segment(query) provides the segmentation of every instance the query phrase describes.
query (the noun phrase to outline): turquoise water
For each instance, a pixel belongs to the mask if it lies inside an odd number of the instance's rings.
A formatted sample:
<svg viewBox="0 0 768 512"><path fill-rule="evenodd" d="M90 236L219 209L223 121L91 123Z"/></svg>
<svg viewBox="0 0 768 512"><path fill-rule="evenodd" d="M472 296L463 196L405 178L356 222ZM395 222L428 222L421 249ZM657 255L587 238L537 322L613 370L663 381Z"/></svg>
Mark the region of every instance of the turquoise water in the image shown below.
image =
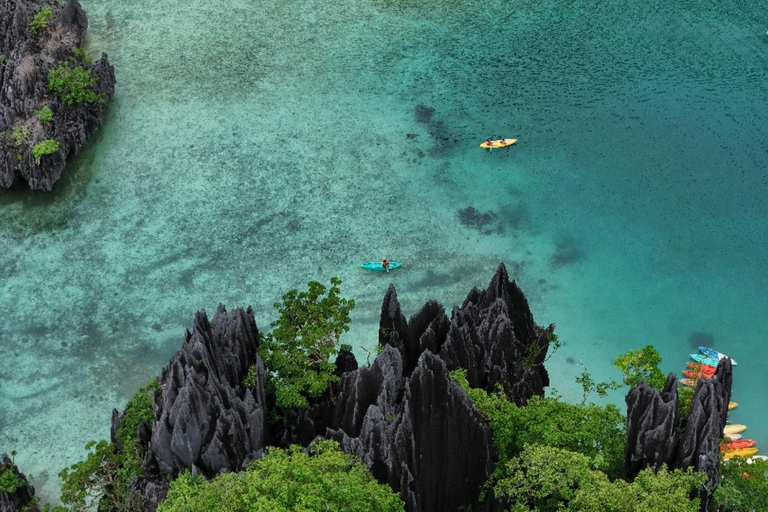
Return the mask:
<svg viewBox="0 0 768 512"><path fill-rule="evenodd" d="M541 0L473 2L450 0L231 1L216 7L209 2L83 0L89 19L89 49L108 52L119 83L106 123L91 145L68 169L52 195L0 190L0 308L6 313L0 328L5 363L0 372L0 452L18 449L21 468L34 475L44 500L58 496L58 471L81 458L86 441L108 437L111 408L122 407L139 387L154 377L179 346L196 310L253 305L262 329L275 317L270 306L287 290L337 275L358 304L348 339L363 362L374 345L381 300L390 281L395 283L407 314L413 314L428 298L459 305L473 285L485 286L502 260L525 292L539 324L556 323L564 348L548 363L554 387L569 400L581 399L574 382L580 359L598 379L617 377L610 363L620 353L652 343L663 353L665 371L680 371L700 340L736 358L734 397L742 406L732 415L768 451L768 414L760 390L768 385L759 357L768 333L765 304L768 227L765 222L768 113L766 2ZM366 273L358 265L385 257L406 265L392 274ZM512 150L485 152L478 143L498 135L520 138Z"/></svg>

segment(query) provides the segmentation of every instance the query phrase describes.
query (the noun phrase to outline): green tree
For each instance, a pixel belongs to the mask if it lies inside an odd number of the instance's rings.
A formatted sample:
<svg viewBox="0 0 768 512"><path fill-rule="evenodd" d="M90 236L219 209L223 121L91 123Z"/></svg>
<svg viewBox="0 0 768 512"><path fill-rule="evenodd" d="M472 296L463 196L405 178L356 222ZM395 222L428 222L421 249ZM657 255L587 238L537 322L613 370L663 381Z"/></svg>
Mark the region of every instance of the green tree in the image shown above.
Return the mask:
<svg viewBox="0 0 768 512"><path fill-rule="evenodd" d="M20 488L25 486L26 482L21 479L16 473L14 464L12 463L9 465L0 466L0 492L4 492L12 494L16 492Z"/></svg>
<svg viewBox="0 0 768 512"><path fill-rule="evenodd" d="M723 506L727 510L735 512L753 512L764 511L768 502L768 462L756 460L750 462L742 458L734 458L726 462L722 461L720 466L721 482L715 493L715 500L718 505Z"/></svg>
<svg viewBox="0 0 768 512"><path fill-rule="evenodd" d="M662 391L666 383L666 378L659 366L662 361L660 354L651 344L642 349L637 351L631 351L619 357L613 364L624 374L623 382L631 388L637 385L642 381L645 380L649 386Z"/></svg>
<svg viewBox="0 0 768 512"><path fill-rule="evenodd" d="M44 30L53 19L54 15L53 11L51 6L46 6L39 12L35 15L32 22L30 26L30 31L32 35L37 35L40 30Z"/></svg>
<svg viewBox="0 0 768 512"><path fill-rule="evenodd" d="M98 94L93 90L98 81L98 77L93 77L91 71L85 69L81 66L72 67L68 64L61 64L49 72L48 88L52 91L63 101L69 105L80 104L88 105L96 102L101 103L105 102L103 94Z"/></svg>
<svg viewBox="0 0 768 512"><path fill-rule="evenodd" d="M173 482L167 498L159 507L158 512L208 512L214 510L224 512L287 512L292 511L397 512L404 511L404 503L388 486L377 483L367 468L356 457L343 453L336 442L325 441L311 445L309 455L296 445L287 450L270 449L267 456L257 461L245 472L225 474L207 482L186 472Z"/></svg>
<svg viewBox="0 0 768 512"><path fill-rule="evenodd" d="M340 336L349 330L350 318L349 314L355 305L354 300L346 300L339 295L341 280L332 277L329 289L318 282L308 282L308 291L291 291L283 296L282 302L274 305L280 314L280 318L270 325L274 329L261 340L260 352L268 371L268 393L275 395L277 407L283 410L308 407L310 399L319 397L325 393L331 394L333 384L340 380L334 373L336 367L329 359L338 353ZM244 383L251 388L257 384L256 368L252 367Z"/></svg>
<svg viewBox="0 0 768 512"><path fill-rule="evenodd" d="M41 142L34 146L32 150L33 155L35 159L35 164L39 166L41 157L47 155L54 154L59 151L60 147L58 143L54 140L49 139Z"/></svg>

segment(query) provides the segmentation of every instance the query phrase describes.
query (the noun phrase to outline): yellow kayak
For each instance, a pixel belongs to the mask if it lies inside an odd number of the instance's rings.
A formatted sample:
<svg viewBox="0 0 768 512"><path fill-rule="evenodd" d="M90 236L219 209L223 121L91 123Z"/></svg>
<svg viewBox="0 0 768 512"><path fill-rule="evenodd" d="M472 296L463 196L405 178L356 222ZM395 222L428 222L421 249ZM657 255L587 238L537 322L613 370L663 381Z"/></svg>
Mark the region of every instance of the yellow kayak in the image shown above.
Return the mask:
<svg viewBox="0 0 768 512"><path fill-rule="evenodd" d="M481 144L480 147L486 149L494 149L508 147L513 145L517 143L517 139L500 139L496 140L491 140L490 145L487 141Z"/></svg>
<svg viewBox="0 0 768 512"><path fill-rule="evenodd" d="M736 424L732 425L729 425L725 426L724 430L724 434L737 434L746 430L748 428L744 425Z"/></svg>
<svg viewBox="0 0 768 512"><path fill-rule="evenodd" d="M739 404L735 402L729 402L728 409L731 410L735 409L737 408Z"/></svg>
<svg viewBox="0 0 768 512"><path fill-rule="evenodd" d="M728 460L735 457L750 457L755 455L759 452L757 448L751 448L747 449L743 449L726 452L723 459Z"/></svg>

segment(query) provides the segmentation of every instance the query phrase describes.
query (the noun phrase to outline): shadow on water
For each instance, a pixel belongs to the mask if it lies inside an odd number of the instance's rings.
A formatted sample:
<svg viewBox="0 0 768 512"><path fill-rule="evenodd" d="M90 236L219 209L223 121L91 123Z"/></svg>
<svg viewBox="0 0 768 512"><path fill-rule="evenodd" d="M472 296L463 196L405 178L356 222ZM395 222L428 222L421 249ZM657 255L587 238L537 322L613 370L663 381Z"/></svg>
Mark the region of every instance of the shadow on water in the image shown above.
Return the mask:
<svg viewBox="0 0 768 512"><path fill-rule="evenodd" d="M68 162L59 181L55 184L51 192L32 191L22 179L18 179L10 189L0 189L0 210L3 216L3 221L0 233L21 239L35 234L65 229L74 216L74 213L87 196L87 187L91 183L94 172L94 162L98 145L102 138L102 129L98 130L88 143L83 151Z"/></svg>

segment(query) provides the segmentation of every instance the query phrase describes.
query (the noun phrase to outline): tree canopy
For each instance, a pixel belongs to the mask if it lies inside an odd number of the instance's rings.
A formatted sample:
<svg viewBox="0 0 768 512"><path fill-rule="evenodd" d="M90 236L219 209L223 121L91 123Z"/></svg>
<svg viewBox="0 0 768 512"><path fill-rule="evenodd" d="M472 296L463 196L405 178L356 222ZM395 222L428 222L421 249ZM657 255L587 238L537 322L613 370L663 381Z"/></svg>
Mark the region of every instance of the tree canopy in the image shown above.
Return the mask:
<svg viewBox="0 0 768 512"><path fill-rule="evenodd" d="M173 482L167 498L159 507L158 512L208 512L214 510L221 512L311 512L319 511L370 512L404 512L404 504L401 499L389 486L378 484L365 466L355 457L341 452L338 443L331 441L324 441L312 445L309 455L298 446L293 446L287 450L272 448L265 457L255 462L246 472L225 474L211 481L196 477L186 472Z"/></svg>

